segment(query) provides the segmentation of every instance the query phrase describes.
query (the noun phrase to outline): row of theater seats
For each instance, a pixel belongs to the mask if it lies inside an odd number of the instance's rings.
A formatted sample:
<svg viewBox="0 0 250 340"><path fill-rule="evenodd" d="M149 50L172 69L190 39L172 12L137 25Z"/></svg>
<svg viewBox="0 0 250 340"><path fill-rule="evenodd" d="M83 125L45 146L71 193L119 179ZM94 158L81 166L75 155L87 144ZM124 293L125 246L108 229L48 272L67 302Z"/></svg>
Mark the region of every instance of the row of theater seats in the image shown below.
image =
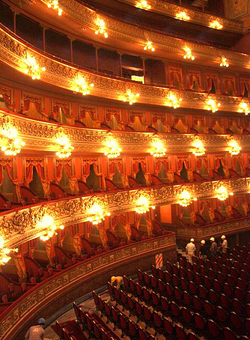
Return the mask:
<svg viewBox="0 0 250 340"><path fill-rule="evenodd" d="M85 261L94 256L97 256L104 252L117 247L121 247L127 244L127 240L121 240L114 235L111 231L107 230L108 246L105 250L102 245L93 244L83 237L81 237L81 245L82 253L79 257L74 253L65 251L60 247L54 244L55 256L53 259L53 266L47 261L43 261L26 256L24 256L24 261L26 269L26 279L20 279L17 275L7 272L8 265L4 268L4 272L0 273L0 298L2 302L0 302L0 314L16 300L29 290L36 286L36 284L40 283L45 280L50 278L61 271L81 262ZM166 233L158 222L155 221L156 229L155 233L157 232L157 228L159 228L158 233L162 228L162 233ZM135 234L135 238L133 242L142 240L144 238L139 234ZM136 228L132 226L132 233L139 232Z"/></svg>
<svg viewBox="0 0 250 340"><path fill-rule="evenodd" d="M1 192L0 195L0 211L4 211L21 207L25 205L29 205L51 200L59 199L67 197L73 197L77 195L67 193L62 187L55 183L51 182L50 185L50 195L46 198L38 196L33 190L28 187L21 185L20 188L21 202L17 203L9 201ZM168 183L165 182L155 175L148 176L148 186L160 186L171 185L175 183L200 182L210 180L216 180L226 178L215 171L212 171L211 178L203 178L197 171L193 171L192 180L189 180L180 174L174 173L173 176L173 181ZM79 180L77 182L79 190L79 195L86 195L93 194L94 190L84 182ZM105 177L105 191L112 191L125 190L124 188L119 186L109 179ZM128 187L125 189L139 188L146 185L140 184L136 179L130 176L127 176ZM242 177L233 170L231 168L229 171L229 178L238 178ZM250 169L246 168L246 176L249 176L250 172ZM101 187L95 192L104 191Z"/></svg>

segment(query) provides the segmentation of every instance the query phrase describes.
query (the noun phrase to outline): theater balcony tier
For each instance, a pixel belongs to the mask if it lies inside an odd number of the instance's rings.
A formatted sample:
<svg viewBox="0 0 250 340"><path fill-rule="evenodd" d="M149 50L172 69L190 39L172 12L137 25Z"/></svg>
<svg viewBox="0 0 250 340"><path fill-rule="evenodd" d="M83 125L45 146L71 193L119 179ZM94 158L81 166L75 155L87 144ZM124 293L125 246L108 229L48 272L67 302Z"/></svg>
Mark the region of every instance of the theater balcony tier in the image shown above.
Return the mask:
<svg viewBox="0 0 250 340"><path fill-rule="evenodd" d="M99 204L104 211L104 215L108 213L112 215L134 210L138 200L141 196L145 196L148 200L150 206L162 205L178 203L178 199L184 188L193 194L193 198L202 199L216 197L216 191L220 188L222 184L235 194L247 193L249 190L250 178L246 177L247 178L227 179L216 181L207 181L200 183L187 183L184 185L174 184L166 184L135 189L116 190L86 195L78 196L51 201L43 202L25 207L6 211L0 214L0 219L2 234L4 235L6 247L13 248L43 234L47 230L40 225L36 224L43 219L44 214L51 215L57 225L62 224L66 226L86 221L93 215L90 208L95 204ZM240 224L236 224L240 227Z"/></svg>
<svg viewBox="0 0 250 340"><path fill-rule="evenodd" d="M160 138L167 149L167 154L186 153L192 153L194 147L192 144L194 140L195 134L187 133L161 133L156 131L152 132L146 132L126 131L95 129L84 127L76 127L55 123L45 122L24 117L21 115L11 113L0 109L0 125L10 124L16 128L20 136L25 142L24 151L43 151L49 153L59 151L60 147L56 140L57 133L60 131L67 136L74 147L73 154L82 154L86 155L95 154L104 154L106 150L105 141L107 137L111 136L115 139L122 150L122 155L131 154L150 154L152 150L152 142L157 135ZM204 134L199 134L199 138L203 143L207 153L211 153L224 151L228 151L229 146L228 144L232 137L231 134ZM250 135L241 134L234 134L234 138L241 147L243 152L248 152L250 148Z"/></svg>
<svg viewBox="0 0 250 340"><path fill-rule="evenodd" d="M61 308L65 306L95 289L105 285L114 273L132 275L136 274L138 267L146 271L155 261L155 254L162 253L164 262L168 260L172 263L176 261L176 249L175 234L169 231L166 235L127 245L101 254L70 267L41 282L24 294L2 313L0 320L0 340L6 340L11 339L19 340L24 337L25 331L32 323L34 324L39 316L43 315L46 319L55 313Z"/></svg>
<svg viewBox="0 0 250 340"><path fill-rule="evenodd" d="M136 1L132 0L118 1L109 0L104 2L88 0L83 3L90 5L89 10L93 9L97 16L105 17L105 22L115 18L118 21L134 25L146 31L157 31L168 35L211 45L223 48L231 48L242 37L243 31L243 26L241 22L220 17L217 16L218 12L218 4L216 3L216 11L213 13L200 12L197 7L191 6L187 8L171 3L160 1L156 2L149 11L141 10L135 7ZM65 2L62 7L61 0L59 5L63 10L63 15L57 18L57 11L50 10L41 2L37 2L31 6L25 3L20 6L17 0L10 3L12 10L21 15L29 16L34 20L39 20L43 26L54 28L65 33L67 36L78 37L86 37L86 31L79 29L79 25L74 18L72 12L68 13L68 9L73 7ZM9 19L6 24L7 15L1 20L9 27L12 21L17 21L17 32L20 20L15 18ZM184 11L189 18L187 21L176 19L178 15ZM221 26L221 30L209 28L213 22L218 22ZM109 35L109 40L114 37L109 28L107 26L107 31ZM97 41L100 40L96 35L93 39ZM136 46L131 45L128 49L132 49ZM7 0L5 4L10 4ZM79 4L79 9L83 8Z"/></svg>
<svg viewBox="0 0 250 340"><path fill-rule="evenodd" d="M0 54L0 59L4 64L8 65L14 69L24 73L27 68L27 63L25 63L28 54L35 58L38 66L45 69L40 71L40 76L42 81L55 86L76 92L76 81L80 76L85 78L87 84L94 84L90 91L92 95L101 98L109 99L123 102L128 90L134 95L139 94L134 100L139 103L165 106L169 106L168 97L174 93L178 98L182 98L181 106L184 108L206 110L207 108L207 99L213 99L221 104L220 111L238 112L240 104L243 98L234 96L214 95L202 92L198 92L179 90L174 90L169 87L145 85L130 81L125 81L118 78L114 78L103 76L80 69L58 61L54 58L38 52L23 42L7 30L2 27L0 30L0 43L1 47ZM249 56L236 54L246 60L241 64L249 63Z"/></svg>

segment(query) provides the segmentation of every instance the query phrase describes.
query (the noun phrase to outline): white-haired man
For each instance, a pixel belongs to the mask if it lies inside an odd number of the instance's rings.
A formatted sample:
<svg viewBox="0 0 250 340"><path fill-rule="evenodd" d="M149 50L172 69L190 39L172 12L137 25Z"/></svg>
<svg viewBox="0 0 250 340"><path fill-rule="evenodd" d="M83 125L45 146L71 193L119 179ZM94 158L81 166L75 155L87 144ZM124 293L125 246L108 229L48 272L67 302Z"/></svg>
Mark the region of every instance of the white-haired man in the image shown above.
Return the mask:
<svg viewBox="0 0 250 340"><path fill-rule="evenodd" d="M212 237L210 239L211 244L210 249L210 254L214 256L218 255L217 254L217 251L218 247L216 241L215 243L215 239L216 238Z"/></svg>
<svg viewBox="0 0 250 340"><path fill-rule="evenodd" d="M222 253L227 253L228 245L228 243L225 235L222 235L221 238L221 245Z"/></svg>
<svg viewBox="0 0 250 340"><path fill-rule="evenodd" d="M44 332L45 319L43 318L39 318L36 326L31 326L30 328L25 335L25 340L42 340L44 339L44 335L45 331Z"/></svg>
<svg viewBox="0 0 250 340"><path fill-rule="evenodd" d="M196 246L195 248L194 240L195 239L191 238L189 243L186 246L186 251L188 259L188 260L192 265L193 263L192 258L195 254Z"/></svg>

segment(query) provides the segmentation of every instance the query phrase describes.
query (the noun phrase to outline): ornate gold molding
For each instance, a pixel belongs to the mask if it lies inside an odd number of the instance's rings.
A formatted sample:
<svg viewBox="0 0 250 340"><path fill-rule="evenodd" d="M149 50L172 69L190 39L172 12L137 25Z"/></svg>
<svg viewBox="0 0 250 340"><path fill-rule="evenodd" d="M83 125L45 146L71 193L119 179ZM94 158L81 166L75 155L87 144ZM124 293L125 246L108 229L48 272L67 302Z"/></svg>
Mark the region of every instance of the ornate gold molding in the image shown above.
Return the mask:
<svg viewBox="0 0 250 340"><path fill-rule="evenodd" d="M79 72L79 69L57 61L27 47L24 42L20 41L17 37L0 27L0 60L11 67L23 73L26 67L24 61L27 56L27 52L36 58L38 64L47 68L41 75L41 80L49 84L63 88L75 92L75 80ZM140 93L137 103L151 104L155 105L166 106L166 98L170 90L169 88L139 84L117 79L106 77L85 71L81 69L81 74L85 77L86 81L95 85L91 92L92 95L103 98L123 101L123 97L128 88L134 93ZM208 95L205 93L180 90L174 90L183 100L181 105L183 108L198 109L204 109ZM237 97L217 95L213 97L221 103L220 109L224 111L237 112L242 97Z"/></svg>
<svg viewBox="0 0 250 340"><path fill-rule="evenodd" d="M200 25L209 27L210 22L217 20L223 25L223 30L235 32L239 33L243 33L243 24L241 21L228 19L227 18L219 17L195 9L183 7L172 3L161 0L154 0L151 9L148 11L161 14L175 18L177 12L185 11L190 17L189 22L195 23ZM135 6L136 0L117 0L125 3ZM151 3L151 1L148 2Z"/></svg>
<svg viewBox="0 0 250 340"><path fill-rule="evenodd" d="M55 137L58 131L58 124L35 120L9 113L8 114L0 109L0 126L7 122L16 127L21 137L26 143L24 149L29 150L54 152L58 150L58 146ZM74 127L68 125L60 126L67 135L74 147L74 153L105 153L105 148L104 143L108 133L106 130ZM112 136L118 143L121 148L123 153L129 152L138 153L150 153L152 140L155 136L155 132L140 132L112 131ZM194 134L184 134L158 133L158 135L167 147L168 153L192 153L192 143L194 140ZM215 152L226 151L228 147L228 143L231 137L230 135L208 134L200 134L199 138L208 152ZM250 135L234 135L234 139L242 146L243 152L250 149Z"/></svg>
<svg viewBox="0 0 250 340"><path fill-rule="evenodd" d="M190 235L195 238L195 241L199 241L203 239L208 239L212 236L216 237L221 235L222 234L228 235L241 232L248 231L250 227L250 221L249 217L245 217L247 218L242 218L238 221L231 221L227 222L215 223L214 224L201 227L197 227L197 226L186 228L181 228L179 225L176 229L176 237L179 239L184 240L182 239L188 240L190 239Z"/></svg>
<svg viewBox="0 0 250 340"><path fill-rule="evenodd" d="M200 183L193 183L182 185L166 185L133 190L125 190L114 192L107 192L99 193L98 196L83 196L69 199L67 198L55 201L50 201L14 211L6 211L0 215L1 232L6 242L6 247L13 248L32 239L40 236L46 229L37 229L36 225L42 218L45 213L52 216L56 224L63 224L66 226L86 221L90 218L89 209L94 203L100 204L105 212L109 212L111 215L120 214L127 211L133 211L135 207L135 203L142 194L148 198L149 205L152 206L177 203L179 194L183 191L183 187L193 193L194 197L201 199L215 197L216 191L221 185L221 183L235 193L249 192L250 178L241 178L239 179L230 179L219 181L208 181Z"/></svg>
<svg viewBox="0 0 250 340"><path fill-rule="evenodd" d="M0 339L5 340L10 339L10 333L13 334L23 328L22 327L23 320L32 315L32 313L36 313L38 309L44 307L44 304L52 301L55 294L60 294L61 291L67 291L72 285L76 285L83 282L91 275L98 275L100 270L106 271L125 260L128 262L133 261L134 257L138 257L148 255L152 253L163 252L167 250L175 249L176 245L174 233L170 232L168 235L162 236L131 244L122 248L110 251L92 259L90 259L68 269L57 275L50 280L39 286L30 293L23 299L19 303L15 303L15 305L7 315L1 319L0 326Z"/></svg>

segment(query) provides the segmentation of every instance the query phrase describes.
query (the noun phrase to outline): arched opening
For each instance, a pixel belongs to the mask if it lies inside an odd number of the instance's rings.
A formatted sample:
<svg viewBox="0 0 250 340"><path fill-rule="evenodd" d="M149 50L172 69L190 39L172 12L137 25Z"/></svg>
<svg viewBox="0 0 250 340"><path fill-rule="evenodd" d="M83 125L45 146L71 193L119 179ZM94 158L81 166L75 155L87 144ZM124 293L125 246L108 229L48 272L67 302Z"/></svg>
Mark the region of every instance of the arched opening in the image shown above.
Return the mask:
<svg viewBox="0 0 250 340"><path fill-rule="evenodd" d="M90 166L90 173L86 180L87 185L91 187L91 188L95 190L99 190L99 178L96 174L94 170L94 166L92 163Z"/></svg>
<svg viewBox="0 0 250 340"><path fill-rule="evenodd" d="M185 164L183 161L183 166L181 172L180 170L180 174L181 178L185 180L186 181L188 181L188 172L186 168Z"/></svg>
<svg viewBox="0 0 250 340"><path fill-rule="evenodd" d="M58 184L67 192L70 192L70 187L69 178L67 173L64 167L62 169L62 177Z"/></svg>
<svg viewBox="0 0 250 340"><path fill-rule="evenodd" d="M14 186L8 175L6 170L4 166L3 169L3 181L1 186L0 187L0 193L4 195L8 200L13 201L14 195ZM12 175L12 168L11 170L11 177Z"/></svg>
<svg viewBox="0 0 250 340"><path fill-rule="evenodd" d="M136 175L136 179L141 185L146 186L146 181L143 170L142 169L141 163L139 163L139 169Z"/></svg>
<svg viewBox="0 0 250 340"><path fill-rule="evenodd" d="M112 179L114 183L120 187L123 187L122 177L116 164L115 168L115 172Z"/></svg>

